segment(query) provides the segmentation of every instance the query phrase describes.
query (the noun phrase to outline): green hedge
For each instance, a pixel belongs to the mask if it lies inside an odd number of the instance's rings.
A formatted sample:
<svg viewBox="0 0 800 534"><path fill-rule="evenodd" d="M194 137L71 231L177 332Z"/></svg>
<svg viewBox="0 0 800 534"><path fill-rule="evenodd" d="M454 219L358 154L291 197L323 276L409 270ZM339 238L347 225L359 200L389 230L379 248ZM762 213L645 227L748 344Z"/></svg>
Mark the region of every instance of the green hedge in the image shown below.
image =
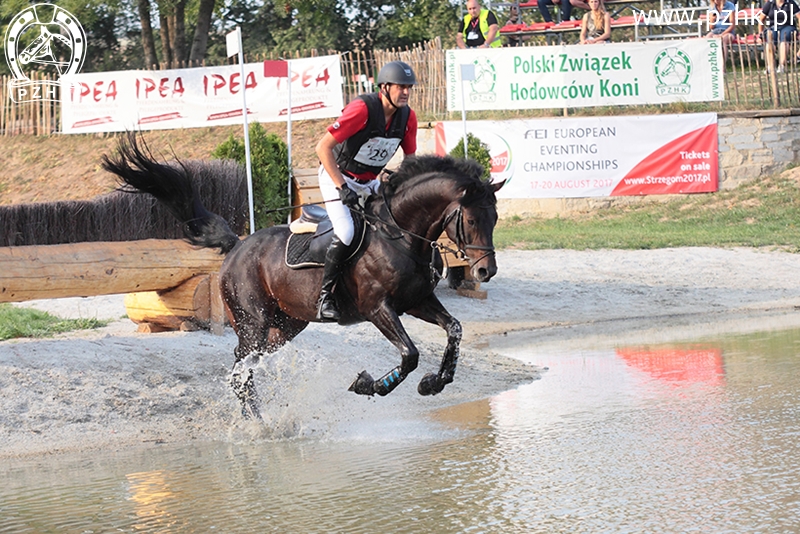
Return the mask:
<svg viewBox="0 0 800 534"><path fill-rule="evenodd" d="M467 135L467 145L468 157L475 160L483 166L484 170L482 177L485 180L490 180L492 164L488 145L484 143L478 138L469 132ZM458 144L451 151L449 155L455 158L464 158L464 152L463 135L459 140Z"/></svg>
<svg viewBox="0 0 800 534"><path fill-rule="evenodd" d="M259 229L287 222L288 210L271 211L275 209L289 207L289 202L287 191L289 177L288 160L288 149L286 143L277 135L267 133L260 123L252 123L249 127L249 134L252 170L255 227ZM231 136L211 153L214 158L236 160L240 165L246 166L244 140Z"/></svg>

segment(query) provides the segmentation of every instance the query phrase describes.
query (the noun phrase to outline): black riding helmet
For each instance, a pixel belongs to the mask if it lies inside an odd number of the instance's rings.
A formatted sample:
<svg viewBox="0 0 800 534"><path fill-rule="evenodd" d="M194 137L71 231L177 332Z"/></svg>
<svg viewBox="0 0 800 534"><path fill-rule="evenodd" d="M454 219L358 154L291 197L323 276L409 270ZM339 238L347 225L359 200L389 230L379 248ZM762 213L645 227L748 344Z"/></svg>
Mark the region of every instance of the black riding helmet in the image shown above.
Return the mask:
<svg viewBox="0 0 800 534"><path fill-rule="evenodd" d="M384 65L379 72L377 79L377 85L381 87L381 91L388 101L393 107L397 108L389 95L388 90L384 90L383 86L386 84L407 85L416 85L417 81L413 69L407 63L400 61L393 61Z"/></svg>
<svg viewBox="0 0 800 534"><path fill-rule="evenodd" d="M382 85L388 83L402 85L416 85L416 78L412 68L407 63L400 61L393 61L384 65L379 72L377 80L377 85Z"/></svg>

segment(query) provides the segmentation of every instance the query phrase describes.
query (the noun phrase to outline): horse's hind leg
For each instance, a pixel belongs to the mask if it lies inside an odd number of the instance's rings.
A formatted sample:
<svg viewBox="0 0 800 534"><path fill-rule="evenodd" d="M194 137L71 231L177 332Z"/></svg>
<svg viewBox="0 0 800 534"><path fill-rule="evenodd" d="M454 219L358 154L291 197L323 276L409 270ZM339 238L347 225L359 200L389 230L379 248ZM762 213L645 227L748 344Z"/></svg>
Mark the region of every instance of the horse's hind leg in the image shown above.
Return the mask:
<svg viewBox="0 0 800 534"><path fill-rule="evenodd" d="M258 407L258 396L254 384L253 367L260 358L261 353L250 349L240 341L235 350L234 349L235 361L231 373L230 384L236 396L240 400L242 407L242 415L247 418L261 419ZM252 356L252 360L248 362L248 356Z"/></svg>
<svg viewBox="0 0 800 534"><path fill-rule="evenodd" d="M418 392L422 395L434 395L442 391L445 386L453 381L459 353L459 348L462 335L462 330L460 322L449 314L434 294L432 295L416 308L408 311L409 314L432 324L437 324L447 332L448 339L438 374L428 373L423 377L418 386Z"/></svg>
<svg viewBox="0 0 800 534"><path fill-rule="evenodd" d="M242 413L244 417L261 419L258 407L258 395L255 387L253 375L253 368L259 361L264 352L271 353L276 351L302 331L308 323L288 316L281 311L276 309L271 317L246 314L240 314L236 323L236 328L239 335L239 343L234 351L235 359L230 382L235 394L242 404Z"/></svg>

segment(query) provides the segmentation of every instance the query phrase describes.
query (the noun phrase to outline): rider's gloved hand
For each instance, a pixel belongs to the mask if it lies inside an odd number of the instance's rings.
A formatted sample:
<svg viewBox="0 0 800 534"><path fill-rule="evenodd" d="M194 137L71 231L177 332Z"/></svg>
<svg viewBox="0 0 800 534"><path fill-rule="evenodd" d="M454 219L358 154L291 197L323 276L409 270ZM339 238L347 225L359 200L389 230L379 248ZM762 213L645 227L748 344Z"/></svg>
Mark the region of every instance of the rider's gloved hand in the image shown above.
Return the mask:
<svg viewBox="0 0 800 534"><path fill-rule="evenodd" d="M358 194L349 188L347 184L343 184L339 190L339 194L342 204L347 207L353 209L359 209L359 198Z"/></svg>

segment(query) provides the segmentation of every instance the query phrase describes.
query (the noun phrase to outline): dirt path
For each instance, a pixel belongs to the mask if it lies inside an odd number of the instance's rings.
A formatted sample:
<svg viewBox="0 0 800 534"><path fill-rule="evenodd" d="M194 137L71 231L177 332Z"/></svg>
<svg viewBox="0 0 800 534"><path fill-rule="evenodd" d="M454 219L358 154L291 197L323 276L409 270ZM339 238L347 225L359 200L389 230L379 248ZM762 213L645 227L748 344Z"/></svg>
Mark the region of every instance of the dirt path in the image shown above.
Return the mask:
<svg viewBox="0 0 800 534"><path fill-rule="evenodd" d="M519 330L532 330L542 347L565 348L634 340L651 343L693 339L714 333L800 326L800 255L773 250L684 248L646 251L503 251L498 254L499 274L487 285L488 300L466 299L445 288L437 293L447 308L463 322L465 336L456 381L436 398L421 398L415 386L424 373L436 369L445 343L443 331L409 317L403 320L421 350L420 368L389 397L369 399L345 391L362 368L374 374L386 372L398 363L397 352L370 324L344 328L333 325L311 325L301 336L258 368L257 379L264 403L264 424L248 424L239 419L237 403L226 384L236 336L229 330L220 338L204 332L141 335L126 318L98 331L72 333L47 341L14 340L0 343L0 457L137 445L141 443L198 439L242 440L325 436L344 421L378 424L387 413L423 417L433 409L486 397L537 378L538 371L489 350L491 337ZM119 296L26 303L66 317L89 316L118 319L126 313Z"/></svg>

